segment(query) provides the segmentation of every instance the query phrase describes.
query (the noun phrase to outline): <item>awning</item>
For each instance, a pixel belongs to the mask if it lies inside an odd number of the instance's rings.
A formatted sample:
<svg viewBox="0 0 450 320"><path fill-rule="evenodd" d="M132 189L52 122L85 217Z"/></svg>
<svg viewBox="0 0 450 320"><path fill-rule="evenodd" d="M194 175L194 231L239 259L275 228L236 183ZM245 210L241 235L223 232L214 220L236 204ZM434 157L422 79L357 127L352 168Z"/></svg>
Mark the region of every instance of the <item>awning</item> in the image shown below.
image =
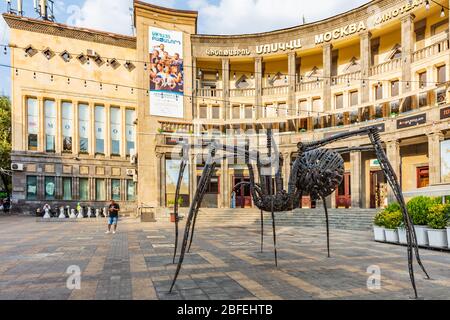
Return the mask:
<svg viewBox="0 0 450 320"><path fill-rule="evenodd" d="M437 184L439 185L434 185L427 187L412 190L403 192L404 197L408 197L425 196L437 197L450 196L450 184Z"/></svg>

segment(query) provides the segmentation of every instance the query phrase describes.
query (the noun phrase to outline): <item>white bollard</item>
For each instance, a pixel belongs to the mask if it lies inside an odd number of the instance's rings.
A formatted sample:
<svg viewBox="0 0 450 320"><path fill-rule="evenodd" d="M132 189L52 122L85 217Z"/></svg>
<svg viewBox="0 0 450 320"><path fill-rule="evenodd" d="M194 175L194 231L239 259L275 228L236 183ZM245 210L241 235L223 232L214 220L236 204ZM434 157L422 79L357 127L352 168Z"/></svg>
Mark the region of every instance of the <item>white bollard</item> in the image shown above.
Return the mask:
<svg viewBox="0 0 450 320"><path fill-rule="evenodd" d="M100 214L100 209L97 208L95 211L95 214L96 218L99 218Z"/></svg>
<svg viewBox="0 0 450 320"><path fill-rule="evenodd" d="M51 217L49 213L49 209L47 207L45 210L45 213L43 217L45 219L50 219Z"/></svg>
<svg viewBox="0 0 450 320"><path fill-rule="evenodd" d="M82 206L78 212L77 218L79 219L83 219L84 218L84 214Z"/></svg>
<svg viewBox="0 0 450 320"><path fill-rule="evenodd" d="M66 217L64 213L64 207L60 207L60 213L58 218L63 219L67 218Z"/></svg>
<svg viewBox="0 0 450 320"><path fill-rule="evenodd" d="M107 209L105 206L103 209L103 213L104 217L108 217L108 214Z"/></svg>
<svg viewBox="0 0 450 320"><path fill-rule="evenodd" d="M90 218L92 217L92 211L91 207L88 207L87 215L89 219Z"/></svg>
<svg viewBox="0 0 450 320"><path fill-rule="evenodd" d="M75 213L75 209L71 209L71 212L69 218L73 219L77 219L75 218L77 217Z"/></svg>

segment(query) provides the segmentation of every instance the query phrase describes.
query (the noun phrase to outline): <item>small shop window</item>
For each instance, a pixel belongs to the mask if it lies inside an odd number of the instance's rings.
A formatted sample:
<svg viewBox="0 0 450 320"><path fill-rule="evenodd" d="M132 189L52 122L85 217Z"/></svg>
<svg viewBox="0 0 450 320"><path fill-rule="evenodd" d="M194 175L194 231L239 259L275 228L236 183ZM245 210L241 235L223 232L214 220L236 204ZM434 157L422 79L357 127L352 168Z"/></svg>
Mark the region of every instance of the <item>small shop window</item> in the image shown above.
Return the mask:
<svg viewBox="0 0 450 320"><path fill-rule="evenodd" d="M27 176L26 184L27 186L26 192L27 194L27 199L30 200L36 200L37 198L37 177L35 176Z"/></svg>
<svg viewBox="0 0 450 320"><path fill-rule="evenodd" d="M56 188L55 181L55 177L45 177L44 183L45 185L45 199L48 200L54 200L55 198L55 192Z"/></svg>

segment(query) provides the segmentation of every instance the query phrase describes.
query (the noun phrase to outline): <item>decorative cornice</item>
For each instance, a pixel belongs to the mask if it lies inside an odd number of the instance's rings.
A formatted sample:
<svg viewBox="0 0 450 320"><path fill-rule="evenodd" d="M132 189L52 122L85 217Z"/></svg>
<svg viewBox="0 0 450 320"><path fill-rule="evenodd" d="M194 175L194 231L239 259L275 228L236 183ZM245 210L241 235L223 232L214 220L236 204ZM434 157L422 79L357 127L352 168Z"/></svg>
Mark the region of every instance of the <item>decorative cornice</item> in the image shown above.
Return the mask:
<svg viewBox="0 0 450 320"><path fill-rule="evenodd" d="M19 16L5 13L3 17L10 28L51 35L75 39L84 41L93 42L110 45L127 48L134 49L136 48L136 38L134 37L123 35L85 28L74 27L63 24Z"/></svg>

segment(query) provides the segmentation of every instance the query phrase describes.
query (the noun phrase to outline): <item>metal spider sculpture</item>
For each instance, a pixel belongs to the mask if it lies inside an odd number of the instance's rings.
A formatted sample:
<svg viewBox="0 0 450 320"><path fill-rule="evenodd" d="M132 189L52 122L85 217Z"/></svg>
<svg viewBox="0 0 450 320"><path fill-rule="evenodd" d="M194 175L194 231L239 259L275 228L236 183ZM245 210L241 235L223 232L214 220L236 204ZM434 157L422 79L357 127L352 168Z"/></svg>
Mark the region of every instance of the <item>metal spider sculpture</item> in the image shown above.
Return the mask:
<svg viewBox="0 0 450 320"><path fill-rule="evenodd" d="M172 292L183 263L186 251L190 251L195 229L195 225L199 209L216 166L217 162L228 157L243 156L249 170L250 182L242 182L234 187L233 192L245 184L249 186L254 205L261 210L261 252L263 248L263 212L271 212L275 265L278 265L276 236L275 213L293 210L299 208L302 195L309 195L312 200L322 200L325 212L328 256L330 258L328 212L325 198L333 193L337 187L342 181L344 173L344 160L338 152L322 148L328 144L354 136L368 135L374 151L386 178L393 191L401 209L407 237L407 251L409 275L415 298L418 298L413 265L414 252L418 263L428 279L430 278L421 261L418 248L415 231L405 203L397 177L383 149L378 129L374 126L350 132L338 134L321 140L298 144L298 155L291 168L287 191L283 189L281 173L283 161L274 142L271 130L267 131L267 148L269 157L263 158L259 151L250 151L248 143L244 148L222 145L214 141L209 145L208 156L187 216L185 230L177 266L170 290ZM182 159L177 184L175 199L178 199L183 175L188 161L188 145L184 144L180 154ZM178 202L175 200L175 246L173 260L175 265L178 242ZM277 161L275 173L275 190L272 190L272 183L267 183L265 179L268 175L271 182L272 173L265 174L261 172L266 169L270 170ZM259 183L255 183L255 173L250 160L256 161L259 179ZM349 148L341 151L361 151L368 148ZM220 150L226 151L224 156L217 155Z"/></svg>

